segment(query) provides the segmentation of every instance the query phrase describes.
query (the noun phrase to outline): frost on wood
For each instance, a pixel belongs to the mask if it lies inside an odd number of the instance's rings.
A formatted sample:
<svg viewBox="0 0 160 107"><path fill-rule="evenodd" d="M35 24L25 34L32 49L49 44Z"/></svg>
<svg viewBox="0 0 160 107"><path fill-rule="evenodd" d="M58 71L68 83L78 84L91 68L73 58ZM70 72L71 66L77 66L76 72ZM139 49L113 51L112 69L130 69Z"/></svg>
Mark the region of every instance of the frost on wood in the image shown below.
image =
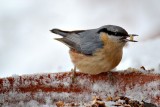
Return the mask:
<svg viewBox="0 0 160 107"><path fill-rule="evenodd" d="M13 105L20 106L24 104L29 106L30 104L34 103L34 106L47 105L52 105L59 101L70 102L80 102L78 103L91 101L93 96L99 96L103 99L107 99L106 98L112 96L126 96L130 98L135 100L142 101L142 100L149 103L153 103L159 105L160 105L160 75L158 74L145 73L135 72L112 72L108 73L104 73L97 75L90 75L79 73L76 74L76 79L74 83L72 83L71 75L73 74L69 73L64 73L44 74L16 76L5 78L0 79L0 104L4 106L10 105L15 106Z"/></svg>

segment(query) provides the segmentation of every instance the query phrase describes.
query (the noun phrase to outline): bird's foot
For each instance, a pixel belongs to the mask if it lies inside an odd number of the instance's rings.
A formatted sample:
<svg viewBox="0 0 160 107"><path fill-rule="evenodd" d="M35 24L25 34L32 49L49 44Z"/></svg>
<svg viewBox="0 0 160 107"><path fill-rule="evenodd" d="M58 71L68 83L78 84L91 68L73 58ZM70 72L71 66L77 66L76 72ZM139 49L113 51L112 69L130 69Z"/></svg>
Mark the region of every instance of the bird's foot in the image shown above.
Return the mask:
<svg viewBox="0 0 160 107"><path fill-rule="evenodd" d="M117 82L117 78L114 76L112 72L108 72L108 79L111 83L113 85Z"/></svg>

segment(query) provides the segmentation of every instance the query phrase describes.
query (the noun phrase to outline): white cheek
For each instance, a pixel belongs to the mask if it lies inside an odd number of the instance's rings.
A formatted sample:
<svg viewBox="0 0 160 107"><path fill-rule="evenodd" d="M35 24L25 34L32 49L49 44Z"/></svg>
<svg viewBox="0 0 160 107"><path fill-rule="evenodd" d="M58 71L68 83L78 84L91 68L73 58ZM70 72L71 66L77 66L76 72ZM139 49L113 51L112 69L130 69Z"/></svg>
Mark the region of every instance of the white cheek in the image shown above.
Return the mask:
<svg viewBox="0 0 160 107"><path fill-rule="evenodd" d="M121 37L119 36L111 36L113 35L107 37L110 37L108 38L115 42L118 42L119 41Z"/></svg>
<svg viewBox="0 0 160 107"><path fill-rule="evenodd" d="M121 36L108 36L111 41L115 43L117 43L117 45L120 45L118 46L123 47L126 43L127 42L123 42L119 39L121 39Z"/></svg>

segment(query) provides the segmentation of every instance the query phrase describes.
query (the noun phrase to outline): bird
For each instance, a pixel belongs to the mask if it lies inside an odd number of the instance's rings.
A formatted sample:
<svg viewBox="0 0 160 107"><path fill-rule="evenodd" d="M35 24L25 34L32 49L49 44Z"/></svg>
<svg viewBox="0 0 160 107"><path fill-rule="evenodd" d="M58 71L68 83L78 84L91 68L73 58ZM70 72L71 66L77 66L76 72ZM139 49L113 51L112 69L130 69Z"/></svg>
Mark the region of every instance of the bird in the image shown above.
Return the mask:
<svg viewBox="0 0 160 107"><path fill-rule="evenodd" d="M77 68L78 68L80 72L93 75L99 74L103 72L107 72L113 70L120 62L122 58L123 52L123 48L127 42L138 42L133 39L134 36L139 36L136 34L128 34L128 32L123 28L119 26L115 25L105 25L95 29L81 30L79 30L67 31L55 28L51 30L50 31L55 34L59 35L63 38L54 38L54 39L63 43L70 48L69 52L71 60L73 63L75 67L71 70L75 72Z"/></svg>

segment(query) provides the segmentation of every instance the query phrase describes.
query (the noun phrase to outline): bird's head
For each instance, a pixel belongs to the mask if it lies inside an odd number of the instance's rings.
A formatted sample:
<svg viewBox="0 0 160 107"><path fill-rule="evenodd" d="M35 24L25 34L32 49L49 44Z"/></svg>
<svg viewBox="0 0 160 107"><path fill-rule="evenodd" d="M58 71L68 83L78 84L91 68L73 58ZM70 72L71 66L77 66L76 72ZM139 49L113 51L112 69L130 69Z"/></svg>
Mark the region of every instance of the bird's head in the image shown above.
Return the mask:
<svg viewBox="0 0 160 107"><path fill-rule="evenodd" d="M113 25L107 25L105 26L104 26L98 29L98 33L101 34L101 33L105 33L108 39L113 42L119 43L123 45L124 45L128 42L138 42L133 39L134 36L139 36L135 34L128 34L126 30L121 27Z"/></svg>

